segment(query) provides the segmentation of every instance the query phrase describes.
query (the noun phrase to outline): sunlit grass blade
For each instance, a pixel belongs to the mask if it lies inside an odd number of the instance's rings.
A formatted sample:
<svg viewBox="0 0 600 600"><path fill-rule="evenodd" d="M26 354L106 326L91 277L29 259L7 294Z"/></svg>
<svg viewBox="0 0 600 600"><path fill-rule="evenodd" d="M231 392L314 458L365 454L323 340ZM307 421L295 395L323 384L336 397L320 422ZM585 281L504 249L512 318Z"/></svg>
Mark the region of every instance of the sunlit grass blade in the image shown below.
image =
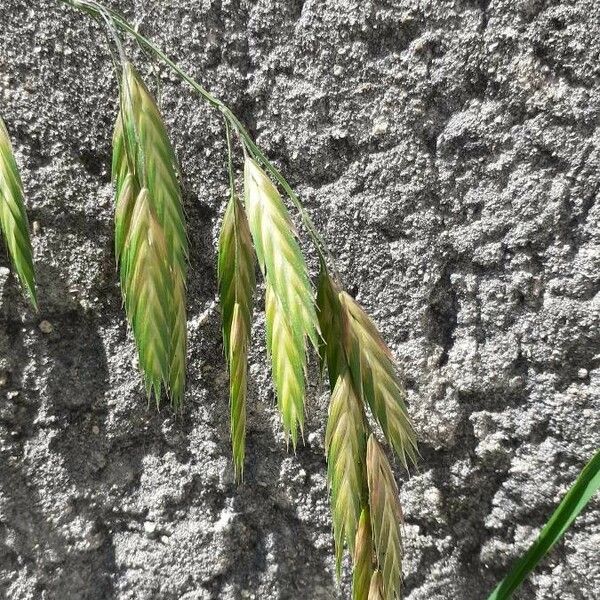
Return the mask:
<svg viewBox="0 0 600 600"><path fill-rule="evenodd" d="M158 404L162 386L167 385L169 380L172 307L172 279L166 259L167 245L163 231L154 213L147 189L142 189L135 203L127 238L123 251L122 261L126 263L127 275L127 286L125 290L125 306L130 319L138 351L140 364L145 380L146 388L149 398L153 393Z"/></svg>
<svg viewBox="0 0 600 600"><path fill-rule="evenodd" d="M408 461L416 462L416 436L408 415L405 403L405 391L397 376L392 355L371 319L358 304L346 292L340 292L339 299L346 312L345 322L347 326L344 338L345 348L355 385L369 405L374 416L379 423L386 438L404 465L408 468Z"/></svg>
<svg viewBox="0 0 600 600"><path fill-rule="evenodd" d="M218 258L218 274L224 347L230 375L230 425L234 468L238 481L243 477L245 449L248 349L250 342L253 297L256 285L255 276L255 257L247 221L243 207L237 198L232 194L224 216L219 239Z"/></svg>
<svg viewBox="0 0 600 600"><path fill-rule="evenodd" d="M148 199L165 238L165 254L164 259L171 277L172 302L167 326L170 337L168 346L169 366L166 384L173 406L178 408L182 405L185 386L186 352L187 344L186 287L188 246L182 202L176 167L176 158L155 100L131 64L126 62L123 69L121 88L121 109L120 122L116 125L122 127L122 140L116 135L113 158L113 177L116 181L117 193L127 179L122 174L128 170L137 185L148 190Z"/></svg>
<svg viewBox="0 0 600 600"><path fill-rule="evenodd" d="M402 556L403 552L400 526L402 519L402 512L399 500L399 493L387 458L375 435L371 433L367 445L367 473L371 522L375 552L382 579L383 595L384 600L393 600L400 597Z"/></svg>
<svg viewBox="0 0 600 600"><path fill-rule="evenodd" d="M289 409L287 413L282 413L285 432L295 446L297 438L297 429L302 427L304 408L304 373L306 366L306 337L317 349L319 342L319 329L312 290L305 262L298 244L288 212L276 188L255 161L246 157L244 172L245 204L250 228L259 264L267 283L267 328L272 334L268 340L273 367L273 377L280 408Z"/></svg>
<svg viewBox="0 0 600 600"><path fill-rule="evenodd" d="M23 199L23 187L6 126L0 117L0 228L14 269L17 274L26 295L35 309L37 309L37 300L32 248L29 233L28 219Z"/></svg>
<svg viewBox="0 0 600 600"><path fill-rule="evenodd" d="M366 491L364 477L366 445L365 419L363 407L354 390L350 373L348 369L339 376L331 397L325 440L328 468L328 482L330 490L336 554L336 566L339 575L345 542L352 555L354 553L355 541L363 500Z"/></svg>
<svg viewBox="0 0 600 600"><path fill-rule="evenodd" d="M352 600L368 600L369 596L369 591L374 570L374 553L369 510L366 506L361 513L356 537L353 560Z"/></svg>
<svg viewBox="0 0 600 600"><path fill-rule="evenodd" d="M581 472L540 533L537 539L520 560L514 565L509 573L498 585L487 600L504 600L510 598L526 577L538 564L559 540L600 487L600 452L599 450Z"/></svg>

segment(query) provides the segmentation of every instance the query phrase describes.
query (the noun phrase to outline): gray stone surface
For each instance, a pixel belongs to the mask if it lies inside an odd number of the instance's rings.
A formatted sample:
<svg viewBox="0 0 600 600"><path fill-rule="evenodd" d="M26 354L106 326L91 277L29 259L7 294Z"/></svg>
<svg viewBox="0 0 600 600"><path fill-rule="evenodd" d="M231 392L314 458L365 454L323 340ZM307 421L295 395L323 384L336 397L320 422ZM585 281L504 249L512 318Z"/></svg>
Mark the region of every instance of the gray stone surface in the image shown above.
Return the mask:
<svg viewBox="0 0 600 600"><path fill-rule="evenodd" d="M337 258L347 287L374 316L399 360L423 454L419 471L408 478L398 471L406 520L405 596L410 600L481 599L525 547L587 459L600 444L600 132L600 10L595 0L318 0L156 0L112 2L235 110L297 189ZM188 394L184 417L147 408L124 319L112 252L112 204L109 171L111 129L116 109L116 83L99 27L53 0L3 0L0 7L0 110L12 135L27 191L40 289L40 315L29 312L0 253L0 597L10 599L348 599L348 575L335 585L322 441L328 394L315 383L310 389L307 443L287 455L268 378L259 310L252 363L246 482L234 486L229 452L226 378L215 299L215 237L227 190L222 122L167 71L160 69L162 105L182 167L191 244ZM525 600L600 598L600 506L597 499L517 596ZM145 58L130 44L127 50L152 81Z"/></svg>

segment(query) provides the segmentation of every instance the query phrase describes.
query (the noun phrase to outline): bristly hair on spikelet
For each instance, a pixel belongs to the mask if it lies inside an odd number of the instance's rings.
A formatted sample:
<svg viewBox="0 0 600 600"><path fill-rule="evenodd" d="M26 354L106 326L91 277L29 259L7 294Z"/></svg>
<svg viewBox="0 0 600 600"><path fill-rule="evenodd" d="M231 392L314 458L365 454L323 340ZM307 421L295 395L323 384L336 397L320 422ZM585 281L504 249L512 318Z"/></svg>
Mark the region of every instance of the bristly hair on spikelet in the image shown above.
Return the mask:
<svg viewBox="0 0 600 600"><path fill-rule="evenodd" d="M286 437L291 438L294 449L297 442L298 430L303 431L304 416L305 374L307 359L307 337L317 349L319 342L319 328L312 289L307 270L288 212L275 186L254 160L246 156L244 171L245 205L258 262L266 282L266 315L267 345L272 363L272 373Z"/></svg>
<svg viewBox="0 0 600 600"><path fill-rule="evenodd" d="M164 238L164 253L154 257L162 262L169 276L164 282L169 289L161 291L160 297L171 299L161 308L166 319L166 330L159 330L159 322L146 324L143 339L136 336L136 328L132 327L140 355L160 352L165 354L154 357L161 365L166 361L168 368L161 371L162 383L176 409L182 406L185 384L186 352L187 343L186 288L188 245L179 183L176 168L176 159L156 102L131 64L124 62L121 84L120 114L115 130L113 156L113 177L116 189L115 249L121 270L121 278L126 308L135 304L139 309L147 312L158 311L158 307L146 306L147 299L140 298L131 299L126 296L139 288L131 284L130 259L124 262L120 257L127 249L131 216L139 202L140 190L145 189L145 199ZM155 383L156 372L146 370L147 364L140 360L150 394L162 388ZM169 336L169 344L162 344L165 333ZM128 317L133 326L134 315L128 311ZM161 397L156 396L157 404Z"/></svg>
<svg viewBox="0 0 600 600"><path fill-rule="evenodd" d="M23 289L33 307L37 311L37 300L32 248L29 233L29 226L23 198L23 187L8 132L2 118L0 118L0 227L10 259L21 283Z"/></svg>
<svg viewBox="0 0 600 600"><path fill-rule="evenodd" d="M382 580L383 600L394 600L400 598L401 591L402 557L403 553L401 531L402 513L397 486L387 458L375 435L371 434L367 443L367 472L370 514L375 552Z"/></svg>
<svg viewBox="0 0 600 600"><path fill-rule="evenodd" d="M243 477L245 449L248 350L250 342L253 299L256 285L255 272L256 262L249 227L243 206L233 191L224 216L218 243L218 272L219 292L222 316L224 349L230 375L230 427L235 476L239 482Z"/></svg>
<svg viewBox="0 0 600 600"><path fill-rule="evenodd" d="M357 302L344 292L340 292L339 299L346 315L345 320L344 347L355 385L361 397L365 399L382 429L385 436L404 466L408 469L408 461L416 462L417 453L416 446L416 435L410 421L405 403L405 391L397 375L392 355L373 322Z"/></svg>

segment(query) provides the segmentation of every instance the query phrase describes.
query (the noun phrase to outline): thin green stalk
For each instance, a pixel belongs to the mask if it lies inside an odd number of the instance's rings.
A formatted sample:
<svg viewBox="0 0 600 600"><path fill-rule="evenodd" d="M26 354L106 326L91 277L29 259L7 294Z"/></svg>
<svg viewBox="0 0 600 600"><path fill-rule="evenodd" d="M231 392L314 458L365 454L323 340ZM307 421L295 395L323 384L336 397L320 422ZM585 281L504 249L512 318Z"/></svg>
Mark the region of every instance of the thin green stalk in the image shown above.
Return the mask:
<svg viewBox="0 0 600 600"><path fill-rule="evenodd" d="M581 472L573 485L567 493L540 533L537 539L522 558L515 564L509 573L494 590L487 600L508 600L527 576L552 548L565 532L600 487L600 449Z"/></svg>
<svg viewBox="0 0 600 600"><path fill-rule="evenodd" d="M117 12L91 0L58 0L58 1L93 15L105 13L109 15L116 26L136 39L138 43L146 48L170 68L208 103L221 112L240 136L253 158L262 164L273 178L279 183L298 211L309 236L318 253L322 263L329 264L338 279L339 275L335 267L335 263L322 238L298 197L282 174L268 159L254 141L247 130L237 117L226 104L212 94L165 54L160 48L140 33L121 15Z"/></svg>

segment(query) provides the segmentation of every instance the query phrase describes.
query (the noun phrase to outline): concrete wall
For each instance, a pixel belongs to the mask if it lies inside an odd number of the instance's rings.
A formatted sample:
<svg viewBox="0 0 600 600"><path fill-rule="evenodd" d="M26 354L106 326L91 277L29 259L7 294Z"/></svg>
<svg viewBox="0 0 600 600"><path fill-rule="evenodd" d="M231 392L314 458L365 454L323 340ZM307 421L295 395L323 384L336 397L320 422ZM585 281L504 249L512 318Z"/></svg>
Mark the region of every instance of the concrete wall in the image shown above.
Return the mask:
<svg viewBox="0 0 600 600"><path fill-rule="evenodd" d="M409 479L398 470L405 515L405 592L408 600L481 599L528 544L592 452L600 445L600 203L600 10L595 0L244 0L110 1L233 108L294 185L334 253L347 287L375 318L399 361L420 441L422 465ZM328 395L312 373L306 442L293 456L285 451L265 357L261 311L257 311L251 372L246 481L234 486L229 452L227 388L215 294L215 239L227 192L223 122L165 69L159 70L163 109L181 164L191 247L189 291L189 364L187 406L182 418L147 408L122 310L113 254L110 140L116 109L116 82L99 27L55 0L3 0L0 7L0 110L13 137L26 188L38 272L41 313L28 310L0 252L0 597L11 599L348 599L349 577L335 585L323 444ZM597 499L517 596L527 600L600 598L600 507ZM154 85L146 59L130 44L129 54ZM305 244L314 272L315 253Z"/></svg>

